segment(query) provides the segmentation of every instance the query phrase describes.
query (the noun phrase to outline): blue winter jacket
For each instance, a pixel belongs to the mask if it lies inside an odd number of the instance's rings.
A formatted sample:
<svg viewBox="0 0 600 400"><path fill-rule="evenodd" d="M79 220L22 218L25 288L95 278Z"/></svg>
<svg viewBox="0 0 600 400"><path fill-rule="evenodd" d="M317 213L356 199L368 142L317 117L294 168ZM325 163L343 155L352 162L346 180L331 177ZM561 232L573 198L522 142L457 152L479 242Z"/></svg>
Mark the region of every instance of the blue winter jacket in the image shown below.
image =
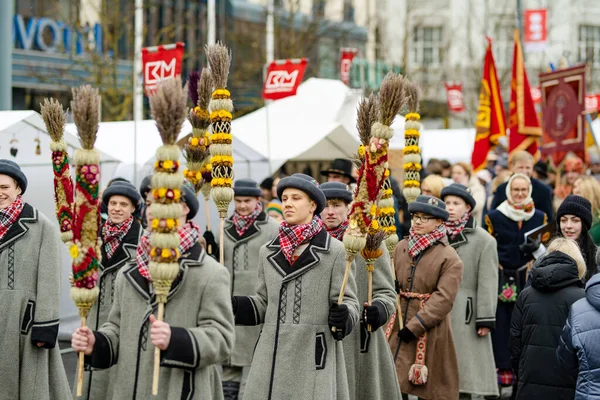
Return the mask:
<svg viewBox="0 0 600 400"><path fill-rule="evenodd" d="M572 305L567 322L563 330L557 352L557 357L565 369L574 375L578 374L575 400L600 400L600 274L595 274L588 282L586 286L586 297L577 301Z"/></svg>

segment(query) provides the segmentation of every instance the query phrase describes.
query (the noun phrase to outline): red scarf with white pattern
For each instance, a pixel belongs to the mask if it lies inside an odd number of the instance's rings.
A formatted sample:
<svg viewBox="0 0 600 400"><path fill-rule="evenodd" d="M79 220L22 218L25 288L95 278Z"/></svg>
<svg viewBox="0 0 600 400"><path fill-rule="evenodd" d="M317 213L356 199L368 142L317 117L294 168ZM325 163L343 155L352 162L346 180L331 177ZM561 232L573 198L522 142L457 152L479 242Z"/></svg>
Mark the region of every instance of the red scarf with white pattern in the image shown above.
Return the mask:
<svg viewBox="0 0 600 400"><path fill-rule="evenodd" d="M3 238L10 228L17 220L23 210L24 204L22 200L20 195L16 197L16 198L11 205L6 208L0 210L0 240Z"/></svg>
<svg viewBox="0 0 600 400"><path fill-rule="evenodd" d="M102 238L104 246L104 249L109 259L113 256L119 246L129 230L132 226L134 217L130 215L130 217L121 223L117 224L113 223L110 218L107 220L102 229Z"/></svg>
<svg viewBox="0 0 600 400"><path fill-rule="evenodd" d="M316 216L314 216L310 224L289 225L285 220L281 224L279 228L279 240L281 249L285 257L291 266L294 261L294 253L297 247L309 241L323 229L324 224L320 218Z"/></svg>

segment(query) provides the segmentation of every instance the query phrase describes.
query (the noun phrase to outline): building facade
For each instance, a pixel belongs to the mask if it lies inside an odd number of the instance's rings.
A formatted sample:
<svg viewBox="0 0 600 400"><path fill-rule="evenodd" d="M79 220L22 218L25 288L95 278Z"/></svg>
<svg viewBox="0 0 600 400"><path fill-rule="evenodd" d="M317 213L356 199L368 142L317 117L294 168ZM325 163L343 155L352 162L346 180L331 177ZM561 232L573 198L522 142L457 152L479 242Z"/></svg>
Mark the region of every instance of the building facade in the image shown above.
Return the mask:
<svg viewBox="0 0 600 400"><path fill-rule="evenodd" d="M387 62L402 65L408 76L421 84L425 103L433 110L437 110L431 118L443 119L447 114L444 81L462 82L467 112L451 118L451 127L474 126L487 35L493 40L493 48L505 102L510 98L510 85L514 40L514 29L519 26L517 1L467 0L432 0L425 2L414 0L378 0L377 10L378 26L382 27L380 47L382 56ZM551 63L558 67L562 58L570 65L587 63L589 67L587 90L595 92L600 91L600 3L583 0L520 0L522 10L547 8L548 41L545 50L538 52L525 51L526 67L532 87L538 84L538 73L547 71Z"/></svg>

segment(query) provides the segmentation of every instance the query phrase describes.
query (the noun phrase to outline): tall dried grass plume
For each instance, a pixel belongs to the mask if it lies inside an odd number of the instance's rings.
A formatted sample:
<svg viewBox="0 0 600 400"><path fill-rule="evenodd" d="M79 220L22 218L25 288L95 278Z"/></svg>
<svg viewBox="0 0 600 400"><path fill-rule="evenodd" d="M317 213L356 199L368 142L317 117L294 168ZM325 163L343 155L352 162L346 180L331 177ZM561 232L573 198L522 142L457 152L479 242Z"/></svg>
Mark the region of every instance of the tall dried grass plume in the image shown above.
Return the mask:
<svg viewBox="0 0 600 400"><path fill-rule="evenodd" d="M53 98L49 99L45 98L43 103L40 104L41 108L41 114L46 126L46 128L52 140L56 142L62 140L67 119L67 114L64 110L62 104Z"/></svg>
<svg viewBox="0 0 600 400"><path fill-rule="evenodd" d="M100 98L98 89L94 88L90 85L84 85L72 89L73 98L71 102L71 107L73 114L74 122L77 128L79 138L82 148L88 150L92 150L95 143L99 124Z"/></svg>
<svg viewBox="0 0 600 400"><path fill-rule="evenodd" d="M360 99L357 111L357 121L356 125L362 145L368 146L371 138L371 128L373 124L377 119L377 113L378 109L377 98L373 93L369 97Z"/></svg>
<svg viewBox="0 0 600 400"><path fill-rule="evenodd" d="M403 76L390 71L383 80L378 97L379 99L379 122L386 126L390 126L396 116L406 104L405 87L406 82Z"/></svg>
<svg viewBox="0 0 600 400"><path fill-rule="evenodd" d="M224 45L220 42L213 45L207 45L205 52L211 70L214 86L216 88L226 88L231 62L231 51Z"/></svg>
<svg viewBox="0 0 600 400"><path fill-rule="evenodd" d="M182 87L181 77L169 78L159 82L155 93L149 97L152 117L155 122L164 145L171 145L175 144L183 123L187 115L187 109L186 105L187 99L187 85Z"/></svg>

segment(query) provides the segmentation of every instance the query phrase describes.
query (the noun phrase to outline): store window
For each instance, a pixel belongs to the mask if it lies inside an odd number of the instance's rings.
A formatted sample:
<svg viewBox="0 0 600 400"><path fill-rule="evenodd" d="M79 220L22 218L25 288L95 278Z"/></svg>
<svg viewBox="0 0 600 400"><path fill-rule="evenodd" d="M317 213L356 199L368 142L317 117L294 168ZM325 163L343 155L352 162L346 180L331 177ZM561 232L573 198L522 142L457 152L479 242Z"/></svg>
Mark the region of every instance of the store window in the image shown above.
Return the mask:
<svg viewBox="0 0 600 400"><path fill-rule="evenodd" d="M415 27L413 31L412 62L417 66L440 66L443 58L442 43L442 27Z"/></svg>
<svg viewBox="0 0 600 400"><path fill-rule="evenodd" d="M595 67L600 67L600 26L586 25L579 26L579 60L589 62Z"/></svg>

